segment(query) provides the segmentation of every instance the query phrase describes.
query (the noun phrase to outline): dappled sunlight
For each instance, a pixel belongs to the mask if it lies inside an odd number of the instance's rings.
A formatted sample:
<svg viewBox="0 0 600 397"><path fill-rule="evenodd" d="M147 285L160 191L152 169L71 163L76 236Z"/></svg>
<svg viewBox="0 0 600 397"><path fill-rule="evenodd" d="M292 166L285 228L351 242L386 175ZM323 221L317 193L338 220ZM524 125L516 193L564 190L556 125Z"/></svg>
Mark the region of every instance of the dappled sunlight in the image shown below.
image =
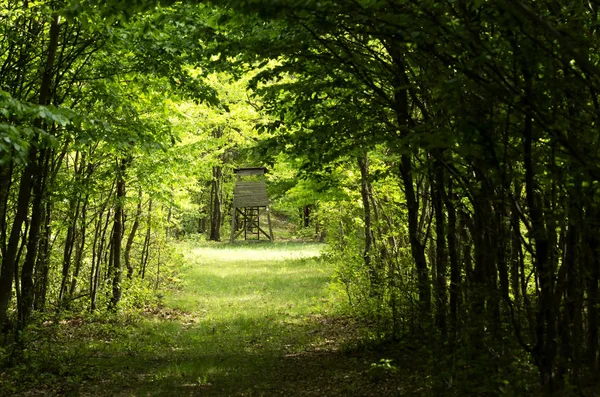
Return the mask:
<svg viewBox="0 0 600 397"><path fill-rule="evenodd" d="M197 247L183 246L183 252L186 258L202 264L206 261L213 262L217 261L230 263L237 262L243 262L241 263L266 261L273 262L277 262L300 259L319 257L324 246L323 244L313 243L266 243L240 244L214 244L201 247Z"/></svg>
<svg viewBox="0 0 600 397"><path fill-rule="evenodd" d="M192 249L186 245L182 247L188 261L188 271L181 276L185 285L183 290L173 291L165 298L168 304L197 314L201 317L218 317L222 319L235 318L248 313L255 317L286 316L291 312L304 314L328 296L327 286L334 271L318 258L319 244L301 244L281 245L272 244L225 247L214 244Z"/></svg>
<svg viewBox="0 0 600 397"><path fill-rule="evenodd" d="M141 317L124 318L102 319L77 323L58 323L55 332L57 340L69 341L43 347L48 357L45 370L59 375L77 373L72 380L49 386L61 390L52 394L70 394L88 396L173 395L201 395L205 396L298 395L298 391L313 396L327 395L334 391L336 395L349 395L368 384L369 392L360 395L380 395L376 387L372 389L368 371L368 364L376 360L372 352L360 356L343 353L342 345L358 337L355 328L331 308L336 298L328 287L332 274L321 260L295 246L298 255L272 266L264 257L282 257L280 252L263 255L263 262L254 261L248 266L217 256L199 266L203 258L190 257L190 263L179 276L183 282L164 296L161 305L148 308ZM201 251L205 256L220 250L203 246Z"/></svg>
<svg viewBox="0 0 600 397"><path fill-rule="evenodd" d="M120 387L116 395L130 395L132 391L164 395L179 395L187 391L204 395L228 395L249 392L266 391L273 388L293 388L296 382L303 383L324 375L339 377L342 382L341 387L350 390L353 382L346 374L351 373L356 375L364 365L358 358L340 355L336 348L342 340L334 342L322 335L323 323L316 317L307 317L293 321L274 321L270 318L256 318L252 316L241 316L234 319L215 321L201 321L191 326L184 325L179 317L168 321L157 321L153 318L146 320L121 337L118 343L92 346L82 346L78 351L84 356L88 356L88 364L100 366L116 365L115 360L126 370L111 372L103 383L90 385L86 391L92 395L103 391L108 385ZM298 364L309 371L302 373L297 371ZM129 353L123 353L123 346L129 346ZM285 385L281 384L281 375L285 375ZM131 371L136 374L132 378Z"/></svg>

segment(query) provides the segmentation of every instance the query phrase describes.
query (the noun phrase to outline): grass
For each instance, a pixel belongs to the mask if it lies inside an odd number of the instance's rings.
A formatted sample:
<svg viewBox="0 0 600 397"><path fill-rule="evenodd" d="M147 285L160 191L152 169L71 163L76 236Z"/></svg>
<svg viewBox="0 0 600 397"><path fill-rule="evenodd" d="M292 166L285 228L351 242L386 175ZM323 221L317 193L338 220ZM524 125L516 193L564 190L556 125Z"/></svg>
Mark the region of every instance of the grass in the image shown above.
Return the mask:
<svg viewBox="0 0 600 397"><path fill-rule="evenodd" d="M336 312L336 299L329 285L334 270L318 257L321 245L314 243L242 243L232 244L204 243L180 243L186 263L173 288L162 299L162 304L142 315L118 315L95 319L76 318L44 326L36 334L45 336L30 343L25 364L0 374L0 395L157 396L247 396L398 395L398 388L390 388L379 372L375 378L369 372L370 365L381 358L377 353L347 349L344 344L356 338L355 328L348 319Z"/></svg>

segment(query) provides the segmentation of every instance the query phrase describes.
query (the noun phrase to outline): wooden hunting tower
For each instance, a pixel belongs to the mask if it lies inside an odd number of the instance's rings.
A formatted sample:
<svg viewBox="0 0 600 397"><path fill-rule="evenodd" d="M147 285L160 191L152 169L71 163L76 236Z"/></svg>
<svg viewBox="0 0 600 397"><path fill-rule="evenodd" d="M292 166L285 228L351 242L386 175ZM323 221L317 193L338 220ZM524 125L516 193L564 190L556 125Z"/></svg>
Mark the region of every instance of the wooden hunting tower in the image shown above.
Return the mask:
<svg viewBox="0 0 600 397"><path fill-rule="evenodd" d="M259 241L261 233L273 242L273 235L269 207L269 202L264 179L266 168L262 167L254 167L252 168L239 168L234 170L237 177L233 199L231 229L231 234L230 241L232 242L243 233L245 241L253 236ZM261 210L266 212L269 231L268 235L261 227L260 222Z"/></svg>

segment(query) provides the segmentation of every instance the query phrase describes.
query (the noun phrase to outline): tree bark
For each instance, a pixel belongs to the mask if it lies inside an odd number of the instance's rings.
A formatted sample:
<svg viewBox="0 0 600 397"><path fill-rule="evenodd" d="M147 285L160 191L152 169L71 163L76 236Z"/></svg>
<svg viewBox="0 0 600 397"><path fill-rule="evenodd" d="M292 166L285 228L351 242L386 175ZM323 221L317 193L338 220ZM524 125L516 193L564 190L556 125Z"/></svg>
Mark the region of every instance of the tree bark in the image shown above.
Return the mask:
<svg viewBox="0 0 600 397"><path fill-rule="evenodd" d="M111 244L112 252L112 265L110 268L109 274L112 279L112 296L110 301L109 308L115 310L120 301L122 294L122 288L121 284L122 278L122 262L121 258L122 252L123 221L124 211L124 203L126 195L125 176L128 160L122 159L117 168L116 188L115 209L114 213L113 232Z"/></svg>
<svg viewBox="0 0 600 397"><path fill-rule="evenodd" d="M13 161L11 160L6 164L0 166L0 255L4 258L6 254L7 222L7 215L8 201L12 184L13 170Z"/></svg>
<svg viewBox="0 0 600 397"><path fill-rule="evenodd" d="M19 328L23 329L28 322L33 306L35 293L33 280L35 263L36 263L39 245L39 236L44 214L43 198L45 189L47 165L46 157L48 153L46 149L40 149L37 164L37 168L34 172L33 185L33 196L31 214L31 218L27 243L27 253L23 264L21 276L21 301L19 307Z"/></svg>
<svg viewBox="0 0 600 397"><path fill-rule="evenodd" d="M81 214L81 222L80 220L81 227L79 228L78 237L76 240L75 255L74 263L75 267L68 294L69 300L72 300L76 290L83 262L83 258L85 250L87 227L87 208L89 200L89 196L87 193L82 203Z"/></svg>
<svg viewBox="0 0 600 397"><path fill-rule="evenodd" d="M358 163L361 175L361 195L363 207L364 235L365 241L364 245L363 258L365 266L369 275L370 287L371 288L370 293L373 297L379 295L380 277L377 267L373 260L374 238L372 230L372 218L370 198L369 165L368 154L365 153L358 157Z"/></svg>
<svg viewBox="0 0 600 397"><path fill-rule="evenodd" d="M400 158L400 174L404 190L408 215L408 230L411 252L415 265L417 276L417 286L419 298L420 313L427 322L431 312L431 296L428 265L425 253L425 245L421 238L418 216L419 212L419 204L415 189L411 154L402 151ZM386 44L393 61L397 78L393 101L394 110L401 138L407 138L414 123L410 114L409 97L408 88L409 84L404 57L395 41Z"/></svg>
<svg viewBox="0 0 600 397"><path fill-rule="evenodd" d="M50 249L51 231L50 220L52 204L50 200L46 200L44 215L42 222L43 226L43 232L40 239L38 259L35 268L35 284L34 282L35 288L34 309L38 311L44 310L46 303L48 283L50 255Z"/></svg>
<svg viewBox="0 0 600 397"><path fill-rule="evenodd" d="M142 191L141 186L138 191L138 202L133 224L129 235L127 239L124 256L127 273L127 278L131 280L133 276L134 270L133 266L131 262L131 252L134 240L138 230L139 226L142 209Z"/></svg>
<svg viewBox="0 0 600 397"><path fill-rule="evenodd" d="M554 362L556 355L556 309L554 305L553 282L553 274L549 261L549 249L547 233L544 223L541 206L541 199L537 190L533 160L533 128L531 116L527 114L525 118L524 139L523 143L525 175L525 189L527 202L531 219L531 238L535 245L534 262L540 289L540 294L536 325L536 344L534 348L534 352L537 364L540 370L541 381L546 395L551 395L555 390L556 385L554 373ZM530 77L525 80L531 81Z"/></svg>
<svg viewBox="0 0 600 397"><path fill-rule="evenodd" d="M458 319L460 295L461 276L460 272L459 257L458 251L459 247L458 238L456 209L453 200L452 182L449 182L448 189L443 198L448 212L448 224L446 237L448 249L448 253L450 262L450 284L449 288L450 302L450 316L449 323L450 331L449 340L452 351L455 347L455 343L458 333Z"/></svg>
<svg viewBox="0 0 600 397"><path fill-rule="evenodd" d="M447 290L446 273L447 269L446 240L446 226L444 208L444 197L446 197L446 193L444 185L444 175L442 166L437 159L434 163L434 182L432 185L432 198L435 216L436 246L436 281L435 285L436 299L436 307L435 320L443 342L447 340L447 326L446 322L447 302Z"/></svg>
<svg viewBox="0 0 600 397"><path fill-rule="evenodd" d="M140 272L142 281L145 277L149 256L150 248L150 244L152 225L152 215L153 201L151 197L149 200L148 208L147 227L143 245L141 257L141 263Z"/></svg>
<svg viewBox="0 0 600 397"><path fill-rule="evenodd" d="M210 233L209 240L214 241L220 241L221 239L222 209L222 183L223 175L221 166L214 166L212 170L211 195L210 225Z"/></svg>
<svg viewBox="0 0 600 397"><path fill-rule="evenodd" d="M3 324L6 318L8 306L12 295L12 283L14 276L15 262L18 249L20 235L22 226L27 216L31 196L32 180L36 173L38 153L36 146L37 137L34 137L34 143L29 150L27 163L21 176L17 203L17 207L11 230L5 255L2 262L2 268L0 276L0 326ZM51 24L49 35L49 42L45 64L44 66L38 101L40 105L48 105L51 95L52 75L58 42L60 27L60 17L55 15ZM41 128L41 121L37 126Z"/></svg>
<svg viewBox="0 0 600 397"><path fill-rule="evenodd" d="M63 257L62 270L61 285L59 295L59 301L64 303L66 298L68 300L68 289L72 255L76 242L76 236L78 232L77 227L80 208L80 198L78 194L75 194L70 200L68 221L69 223L63 249Z"/></svg>
<svg viewBox="0 0 600 397"><path fill-rule="evenodd" d="M586 360L591 374L596 374L598 368L599 350L598 307L600 300L599 282L600 280L600 240L597 233L600 223L598 220L600 213L595 203L591 202L587 210L587 222L588 230L586 242L588 255L585 262L586 268L586 286L588 298L587 303L587 326L588 332L587 341L588 347Z"/></svg>

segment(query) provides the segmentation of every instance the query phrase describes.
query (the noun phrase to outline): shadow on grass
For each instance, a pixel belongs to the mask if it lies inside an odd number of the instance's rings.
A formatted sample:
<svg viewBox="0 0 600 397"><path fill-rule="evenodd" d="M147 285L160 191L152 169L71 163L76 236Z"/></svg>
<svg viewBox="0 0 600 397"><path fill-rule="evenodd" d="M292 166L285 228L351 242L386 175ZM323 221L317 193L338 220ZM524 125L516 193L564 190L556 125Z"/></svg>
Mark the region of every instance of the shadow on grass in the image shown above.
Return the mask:
<svg viewBox="0 0 600 397"><path fill-rule="evenodd" d="M66 322L33 332L32 342L28 349L29 357L12 373L0 373L0 395L153 396L362 396L418 395L420 390L411 385L423 385L425 380L397 383L399 378L370 372L371 364L383 358L368 350L346 351L343 346L357 338L353 324L330 313L325 289L332 272L321 272L322 262L310 256L313 249L299 250L297 243L282 243L278 245L267 243L264 253L252 244L251 261L243 255L231 258L231 244L213 244L188 247L202 252L207 257L195 257L186 272L184 287L166 298L167 305L128 322L123 320ZM288 251L294 255L278 262L272 260L277 251ZM220 257L214 251L223 249L230 250ZM250 249L250 244L237 246Z"/></svg>
<svg viewBox="0 0 600 397"><path fill-rule="evenodd" d="M234 250L219 251L212 248L201 247L189 254L195 261L189 265L189 269L182 276L183 286L169 295L166 300L167 305L188 311L206 312L211 313L217 311L216 315L252 313L256 315L263 315L268 312L277 312L288 309L304 314L314 306L329 298L327 287L334 271L322 261L314 257L303 256L313 251L293 249L287 252L272 249L261 252L252 249L242 252Z"/></svg>
<svg viewBox="0 0 600 397"><path fill-rule="evenodd" d="M142 321L108 344L71 345L70 362L55 363L62 374L45 374L45 378L52 381L27 390L20 389L16 395L142 396L380 396L404 394L394 379L374 378L368 367L379 358L372 352L340 351L340 342L350 335L334 335L344 324L322 317L313 317L300 324L292 325L286 323L244 318L219 323L216 329L208 329L206 324L186 324L181 318L156 322L155 318ZM252 321L259 332L240 335L235 332L246 321ZM415 395L416 390L406 390L406 395Z"/></svg>

